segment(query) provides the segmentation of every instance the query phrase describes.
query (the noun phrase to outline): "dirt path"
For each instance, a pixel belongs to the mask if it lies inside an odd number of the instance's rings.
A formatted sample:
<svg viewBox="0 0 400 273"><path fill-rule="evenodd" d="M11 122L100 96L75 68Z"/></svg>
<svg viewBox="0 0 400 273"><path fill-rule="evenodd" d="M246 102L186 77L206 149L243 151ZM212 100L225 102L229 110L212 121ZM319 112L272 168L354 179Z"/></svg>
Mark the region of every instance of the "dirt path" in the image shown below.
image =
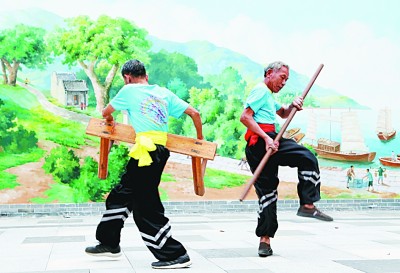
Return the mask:
<svg viewBox="0 0 400 273"><path fill-rule="evenodd" d="M7 169L6 171L17 176L17 181L20 185L12 189L0 190L0 203L5 204L15 204L32 203L30 199L37 197L46 198L45 191L51 188L51 186L54 182L52 175L46 174L42 167L44 163L44 157L38 162L33 162ZM91 156L96 157L97 151L96 147L87 147L83 149L75 150L77 156L83 158L86 156ZM48 152L57 145L50 141L40 140L38 146Z"/></svg>
<svg viewBox="0 0 400 273"><path fill-rule="evenodd" d="M0 197L1 203L6 204L31 203L31 199L34 197L46 197L42 194L47 190L50 189L50 186L53 182L54 184L52 176L45 173L42 167L43 163L43 159L39 162L29 163L19 166L7 169L6 171L17 176L17 182L21 185L12 189L8 189L0 191Z"/></svg>

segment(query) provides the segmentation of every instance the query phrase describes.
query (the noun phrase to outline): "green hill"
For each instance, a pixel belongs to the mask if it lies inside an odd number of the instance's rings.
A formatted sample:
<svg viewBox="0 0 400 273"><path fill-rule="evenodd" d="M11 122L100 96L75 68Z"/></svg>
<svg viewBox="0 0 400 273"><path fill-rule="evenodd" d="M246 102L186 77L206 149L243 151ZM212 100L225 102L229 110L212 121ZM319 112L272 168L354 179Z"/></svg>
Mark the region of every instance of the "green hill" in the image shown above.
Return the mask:
<svg viewBox="0 0 400 273"><path fill-rule="evenodd" d="M63 25L65 19L51 12L42 9L36 8L31 8L29 9L23 9L17 10L10 12L0 12L0 29L11 28L18 24L23 24L31 26L45 28L43 29L49 30L53 29L57 25Z"/></svg>

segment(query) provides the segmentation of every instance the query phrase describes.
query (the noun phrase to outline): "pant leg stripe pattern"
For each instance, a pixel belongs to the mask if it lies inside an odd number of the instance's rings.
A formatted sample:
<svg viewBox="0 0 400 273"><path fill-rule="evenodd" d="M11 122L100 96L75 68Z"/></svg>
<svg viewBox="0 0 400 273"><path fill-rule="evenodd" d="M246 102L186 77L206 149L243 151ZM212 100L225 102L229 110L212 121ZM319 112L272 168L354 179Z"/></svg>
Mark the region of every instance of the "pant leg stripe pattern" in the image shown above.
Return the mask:
<svg viewBox="0 0 400 273"><path fill-rule="evenodd" d="M273 190L273 192L265 195L260 198L259 203L259 210L258 212L259 214L267 207L272 203L277 201L278 197L277 194L277 190Z"/></svg>
<svg viewBox="0 0 400 273"><path fill-rule="evenodd" d="M305 181L309 181L313 183L316 187L320 182L320 176L317 172L313 171L302 171L299 173L299 177Z"/></svg>
<svg viewBox="0 0 400 273"><path fill-rule="evenodd" d="M171 227L168 221L167 223L164 227L160 229L158 233L154 236L149 235L143 232L140 232L140 233L145 244L156 249L161 249L164 245L168 238L171 237Z"/></svg>
<svg viewBox="0 0 400 273"><path fill-rule="evenodd" d="M130 213L131 212L127 209L129 208L117 208L119 209L115 209L107 210L105 211L101 220L101 222L112 221L110 220L120 219L123 221L125 221L128 217Z"/></svg>

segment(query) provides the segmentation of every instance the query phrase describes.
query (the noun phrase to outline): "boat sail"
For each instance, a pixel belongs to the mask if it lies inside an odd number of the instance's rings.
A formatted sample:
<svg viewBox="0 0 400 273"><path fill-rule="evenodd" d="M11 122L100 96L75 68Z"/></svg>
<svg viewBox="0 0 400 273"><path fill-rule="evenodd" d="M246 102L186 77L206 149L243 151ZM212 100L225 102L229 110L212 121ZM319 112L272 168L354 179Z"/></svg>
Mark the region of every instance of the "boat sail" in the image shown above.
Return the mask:
<svg viewBox="0 0 400 273"><path fill-rule="evenodd" d="M311 143L312 147L317 141L317 120L316 116L314 112L310 112L309 115L307 127L305 136L307 137L305 138L312 142Z"/></svg>
<svg viewBox="0 0 400 273"><path fill-rule="evenodd" d="M361 130L360 126L358 126L359 122L356 112L352 111L347 112L343 112L341 116L341 127L342 135L341 146L341 150L349 153L354 152L366 152L369 150L365 144L363 136Z"/></svg>
<svg viewBox="0 0 400 273"><path fill-rule="evenodd" d="M323 158L341 161L366 162L372 162L375 158L377 152L369 152L364 140L359 123L357 112L351 111L341 112L341 142L332 141L327 139L319 138L317 145L313 147L320 158Z"/></svg>
<svg viewBox="0 0 400 273"><path fill-rule="evenodd" d="M396 130L392 127L392 116L391 109L387 108L383 108L385 109L380 109L378 116L377 123L376 132L379 139L383 141L387 141L393 139L396 134Z"/></svg>

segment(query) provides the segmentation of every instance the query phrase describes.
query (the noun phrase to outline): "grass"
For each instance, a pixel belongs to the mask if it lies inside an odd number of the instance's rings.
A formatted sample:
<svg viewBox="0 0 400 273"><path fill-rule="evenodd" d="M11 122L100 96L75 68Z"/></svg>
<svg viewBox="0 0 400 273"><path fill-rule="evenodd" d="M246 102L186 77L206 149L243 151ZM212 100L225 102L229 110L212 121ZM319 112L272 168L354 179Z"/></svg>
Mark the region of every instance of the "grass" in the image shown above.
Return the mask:
<svg viewBox="0 0 400 273"><path fill-rule="evenodd" d="M86 135L84 125L78 122L72 121L52 114L44 109L30 92L20 87L13 87L2 85L0 85L0 98L6 102L5 107L12 109L17 114L17 124L24 126L28 130L36 132L38 138L52 141L61 145L69 147L78 148L79 146L87 144L86 140L92 140L97 139ZM98 137L96 142L99 141Z"/></svg>
<svg viewBox="0 0 400 273"><path fill-rule="evenodd" d="M30 201L37 204L56 203L75 203L74 201L74 197L73 190L72 188L65 184L60 183L56 183L51 185L51 188L44 193L48 197L36 197L31 199Z"/></svg>
<svg viewBox="0 0 400 273"><path fill-rule="evenodd" d="M11 189L19 185L16 181L16 176L4 171L4 170L12 167L17 166L31 162L37 162L42 158L44 154L44 150L38 148L32 150L28 153L16 154L0 153L0 190L7 189Z"/></svg>
<svg viewBox="0 0 400 273"><path fill-rule="evenodd" d="M161 182L175 182L177 181L172 174L166 173L162 173L161 180Z"/></svg>
<svg viewBox="0 0 400 273"><path fill-rule="evenodd" d="M211 188L220 189L236 187L243 185L248 180L249 176L245 175L237 174L214 169L207 168L206 171L204 178L204 184L206 188Z"/></svg>

